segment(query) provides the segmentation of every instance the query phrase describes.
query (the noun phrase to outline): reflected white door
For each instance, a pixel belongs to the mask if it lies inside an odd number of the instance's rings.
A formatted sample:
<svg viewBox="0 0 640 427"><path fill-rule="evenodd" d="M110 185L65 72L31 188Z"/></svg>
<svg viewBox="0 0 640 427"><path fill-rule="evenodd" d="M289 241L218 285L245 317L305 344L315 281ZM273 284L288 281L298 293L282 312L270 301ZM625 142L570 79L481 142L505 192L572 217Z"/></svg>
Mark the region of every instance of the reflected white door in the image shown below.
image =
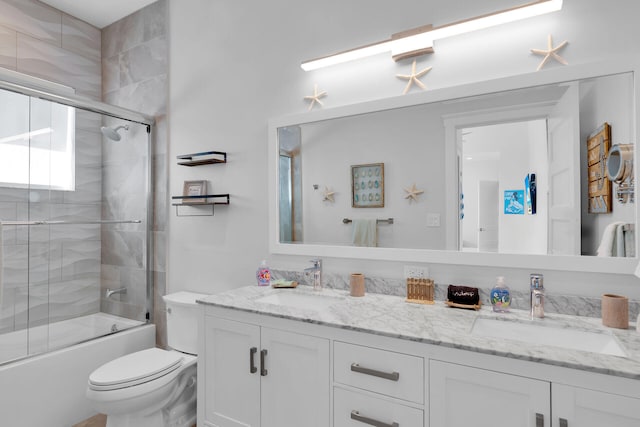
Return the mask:
<svg viewBox="0 0 640 427"><path fill-rule="evenodd" d="M498 252L499 230L499 187L497 181L479 181L478 184L478 250L481 252Z"/></svg>
<svg viewBox="0 0 640 427"><path fill-rule="evenodd" d="M560 100L548 118L549 187L549 223L548 234L549 254L580 255L580 244L581 234L580 225L579 136L579 96L577 84L569 83L566 92Z"/></svg>

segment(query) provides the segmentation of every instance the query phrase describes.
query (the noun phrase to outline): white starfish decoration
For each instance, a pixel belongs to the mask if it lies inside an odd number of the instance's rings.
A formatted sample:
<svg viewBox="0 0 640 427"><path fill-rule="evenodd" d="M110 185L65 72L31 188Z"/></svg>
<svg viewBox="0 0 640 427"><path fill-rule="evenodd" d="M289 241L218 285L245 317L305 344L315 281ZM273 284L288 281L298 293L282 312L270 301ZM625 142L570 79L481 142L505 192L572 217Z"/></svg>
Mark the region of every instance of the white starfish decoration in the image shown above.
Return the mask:
<svg viewBox="0 0 640 427"><path fill-rule="evenodd" d="M561 49L568 44L568 41L564 41L554 48L551 33L548 36L548 47L546 50L540 49L531 49L531 52L538 55L545 55L542 61L537 68L536 72L537 71L541 70L551 57L563 65L568 65L567 61L556 53Z"/></svg>
<svg viewBox="0 0 640 427"><path fill-rule="evenodd" d="M330 190L326 185L325 188L325 189L322 195L323 197L323 199L321 200L325 201L334 202L334 196L335 192Z"/></svg>
<svg viewBox="0 0 640 427"><path fill-rule="evenodd" d="M316 102L320 105L325 105L318 99L327 95L327 92L325 91L318 92L318 86L316 83L314 86L314 91L313 95L305 96L304 97L305 100L311 101L309 106L308 111L311 111L315 104Z"/></svg>
<svg viewBox="0 0 640 427"><path fill-rule="evenodd" d="M407 194L405 195L405 199L408 199L410 203L413 201L417 201L420 194L424 193L424 190L421 190L417 189L416 185L414 182L410 188L405 188L404 190Z"/></svg>
<svg viewBox="0 0 640 427"><path fill-rule="evenodd" d="M408 80L408 82L402 94L406 94L414 83L423 90L427 87L418 79L423 76L430 71L433 67L428 67L416 73L416 60L414 59L412 66L411 73L410 75L402 74L396 74L396 77L403 79Z"/></svg>

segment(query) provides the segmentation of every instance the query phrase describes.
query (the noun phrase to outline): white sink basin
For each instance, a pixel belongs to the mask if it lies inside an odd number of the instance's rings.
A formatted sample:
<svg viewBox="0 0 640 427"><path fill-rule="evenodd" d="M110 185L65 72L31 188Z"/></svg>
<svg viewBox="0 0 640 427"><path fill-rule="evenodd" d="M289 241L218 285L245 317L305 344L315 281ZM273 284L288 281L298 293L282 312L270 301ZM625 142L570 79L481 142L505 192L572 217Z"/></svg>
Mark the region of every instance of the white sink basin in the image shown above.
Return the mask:
<svg viewBox="0 0 640 427"><path fill-rule="evenodd" d="M310 309L318 311L326 309L332 305L342 301L342 298L319 294L312 294L300 293L293 290L289 291L283 291L257 299L256 302L305 309Z"/></svg>
<svg viewBox="0 0 640 427"><path fill-rule="evenodd" d="M473 335L499 338L503 338L536 344L547 345L583 351L618 356L627 357L626 351L613 335L606 332L578 330L549 326L521 321L512 321L478 317L475 321L471 331Z"/></svg>

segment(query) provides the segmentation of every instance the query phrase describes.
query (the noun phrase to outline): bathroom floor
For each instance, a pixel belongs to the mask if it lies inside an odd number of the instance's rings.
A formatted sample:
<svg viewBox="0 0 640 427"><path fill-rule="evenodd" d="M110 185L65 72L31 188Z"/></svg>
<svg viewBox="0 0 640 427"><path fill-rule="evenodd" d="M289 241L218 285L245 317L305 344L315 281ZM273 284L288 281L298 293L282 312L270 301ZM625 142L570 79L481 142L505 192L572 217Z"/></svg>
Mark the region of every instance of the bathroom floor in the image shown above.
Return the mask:
<svg viewBox="0 0 640 427"><path fill-rule="evenodd" d="M71 427L105 427L106 425L106 415L100 414L98 414L86 420L76 424ZM193 427L196 427L195 423Z"/></svg>
<svg viewBox="0 0 640 427"><path fill-rule="evenodd" d="M100 414L98 414L86 420L72 426L73 427L105 427L106 425L106 415Z"/></svg>

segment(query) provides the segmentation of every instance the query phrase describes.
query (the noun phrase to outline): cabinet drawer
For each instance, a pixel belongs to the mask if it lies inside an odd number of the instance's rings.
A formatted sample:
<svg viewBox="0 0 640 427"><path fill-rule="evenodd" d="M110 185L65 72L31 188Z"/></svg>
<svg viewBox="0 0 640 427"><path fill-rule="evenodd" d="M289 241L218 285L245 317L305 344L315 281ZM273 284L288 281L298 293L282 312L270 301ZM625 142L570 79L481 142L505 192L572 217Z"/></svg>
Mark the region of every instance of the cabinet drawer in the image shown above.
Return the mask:
<svg viewBox="0 0 640 427"><path fill-rule="evenodd" d="M389 351L345 343L336 341L334 345L334 381L344 384L401 399L422 404L424 403L424 363L423 358Z"/></svg>
<svg viewBox="0 0 640 427"><path fill-rule="evenodd" d="M422 410L387 401L336 387L334 390L334 427L368 427L372 425L394 427L424 427L424 414Z"/></svg>

